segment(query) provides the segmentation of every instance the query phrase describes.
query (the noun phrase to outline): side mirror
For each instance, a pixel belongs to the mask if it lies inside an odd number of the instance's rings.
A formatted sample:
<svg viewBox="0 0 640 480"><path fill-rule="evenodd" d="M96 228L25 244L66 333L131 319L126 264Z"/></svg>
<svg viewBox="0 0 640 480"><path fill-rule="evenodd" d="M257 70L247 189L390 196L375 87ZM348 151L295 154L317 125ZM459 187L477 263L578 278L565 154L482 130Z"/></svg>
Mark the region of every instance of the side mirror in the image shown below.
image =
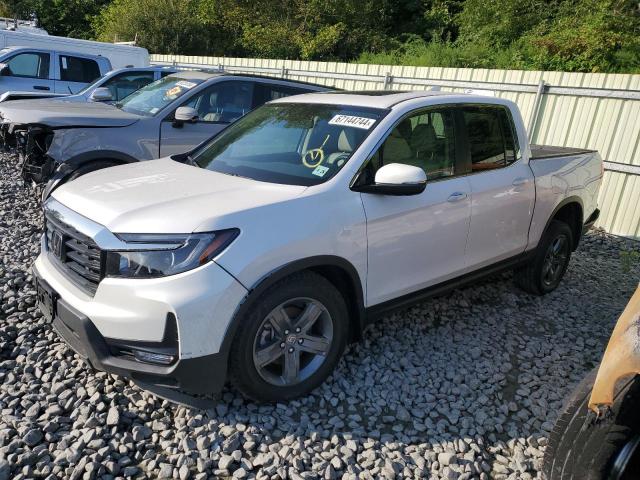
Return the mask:
<svg viewBox="0 0 640 480"><path fill-rule="evenodd" d="M390 195L402 196L419 194L423 192L426 187L427 178L423 169L410 165L395 163L391 163L380 168L375 175L375 183L368 185L356 186L354 190L366 193Z"/></svg>
<svg viewBox="0 0 640 480"><path fill-rule="evenodd" d="M0 63L0 76L9 76L11 75L11 71L9 65L6 63Z"/></svg>
<svg viewBox="0 0 640 480"><path fill-rule="evenodd" d="M113 100L113 96L111 92L108 88L104 87L97 87L91 94L89 98L92 102L104 102Z"/></svg>
<svg viewBox="0 0 640 480"><path fill-rule="evenodd" d="M197 121L199 117L197 110L191 107L182 106L176 109L174 116L174 125L176 124L180 125L185 122L190 122L192 123Z"/></svg>

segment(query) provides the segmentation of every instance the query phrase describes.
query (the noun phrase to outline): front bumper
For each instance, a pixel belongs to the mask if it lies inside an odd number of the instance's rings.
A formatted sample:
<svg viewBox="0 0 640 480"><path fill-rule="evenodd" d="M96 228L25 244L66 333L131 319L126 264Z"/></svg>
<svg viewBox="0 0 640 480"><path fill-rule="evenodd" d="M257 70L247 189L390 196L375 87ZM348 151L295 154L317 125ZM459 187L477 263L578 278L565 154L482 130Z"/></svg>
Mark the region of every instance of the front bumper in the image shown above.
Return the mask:
<svg viewBox="0 0 640 480"><path fill-rule="evenodd" d="M44 249L33 266L34 276L54 293L57 299L53 325L63 339L95 368L130 378L160 396L169 397L171 392L184 391L191 394L212 393L219 391L225 381L226 367L226 355L222 350L223 342L235 313L247 292L233 277L213 262L188 272L163 278L143 280L105 278L100 283L93 297L74 285ZM177 359L173 364L166 366L140 361L131 353L141 349L152 352L161 352L169 349ZM170 344L169 325L174 325L174 343Z"/></svg>
<svg viewBox="0 0 640 480"><path fill-rule="evenodd" d="M156 365L140 362L128 356L114 354L114 345L102 336L91 320L76 310L60 298L57 302L56 314L53 321L54 328L64 341L92 367L99 370L123 376L131 379L142 387L167 398L177 400L177 396L171 398L171 392L185 392L192 395L197 394L217 393L224 387L226 368L226 357L219 353L191 359L178 360L175 364L167 366ZM153 344L145 344L146 348L153 350ZM120 344L116 351L121 351L122 344Z"/></svg>

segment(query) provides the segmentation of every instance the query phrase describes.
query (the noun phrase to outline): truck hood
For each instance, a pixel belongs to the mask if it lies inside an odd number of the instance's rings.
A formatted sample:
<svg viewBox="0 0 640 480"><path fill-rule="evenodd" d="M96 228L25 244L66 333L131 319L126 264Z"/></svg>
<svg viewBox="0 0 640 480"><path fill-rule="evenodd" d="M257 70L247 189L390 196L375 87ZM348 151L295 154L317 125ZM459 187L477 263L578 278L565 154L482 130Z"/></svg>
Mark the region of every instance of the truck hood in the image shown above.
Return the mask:
<svg viewBox="0 0 640 480"><path fill-rule="evenodd" d="M125 112L113 106L96 102L80 102L68 101L61 98L56 100L50 99L17 100L0 104L0 115L4 122L14 124L40 124L55 128L82 127L125 127L139 120L140 116Z"/></svg>
<svg viewBox="0 0 640 480"><path fill-rule="evenodd" d="M307 187L274 184L236 177L179 163L167 158L108 168L90 173L62 186L53 192L53 198L70 209L106 227L113 233L187 233L237 227L234 223L233 214L250 209L263 207L298 197Z"/></svg>

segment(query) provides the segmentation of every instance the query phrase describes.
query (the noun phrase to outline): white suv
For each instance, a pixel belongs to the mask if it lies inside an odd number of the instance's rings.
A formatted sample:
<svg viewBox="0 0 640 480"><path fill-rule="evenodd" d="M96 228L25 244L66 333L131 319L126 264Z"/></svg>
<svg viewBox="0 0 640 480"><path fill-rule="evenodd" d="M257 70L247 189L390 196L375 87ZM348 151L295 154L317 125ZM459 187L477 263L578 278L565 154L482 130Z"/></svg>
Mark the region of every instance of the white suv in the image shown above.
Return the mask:
<svg viewBox="0 0 640 480"><path fill-rule="evenodd" d="M596 200L602 172L597 152L529 146L518 109L509 100L432 92L362 92L301 95L271 102L249 114L189 155L119 166L88 174L56 190L45 205L46 229L41 254L34 265L41 309L68 343L98 369L123 374L160 395L180 400L179 391L194 394L218 391L228 377L246 395L257 400L277 400L297 397L319 385L333 370L348 342L358 338L366 323L387 310L501 269L516 268L518 283L530 292L543 294L557 287L582 233L597 217Z"/></svg>

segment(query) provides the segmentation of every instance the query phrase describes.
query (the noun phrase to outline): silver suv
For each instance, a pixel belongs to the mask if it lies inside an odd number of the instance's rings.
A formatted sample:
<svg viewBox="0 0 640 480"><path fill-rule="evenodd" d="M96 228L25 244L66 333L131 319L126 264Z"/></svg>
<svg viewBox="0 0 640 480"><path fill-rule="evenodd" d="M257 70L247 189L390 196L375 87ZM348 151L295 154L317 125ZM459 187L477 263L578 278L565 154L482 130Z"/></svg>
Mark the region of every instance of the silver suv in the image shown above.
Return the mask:
<svg viewBox="0 0 640 480"><path fill-rule="evenodd" d="M25 179L40 183L49 182L43 193L44 199L60 184L89 172L111 166L158 158L186 152L214 135L256 107L268 101L301 93L327 91L327 87L300 82L253 76L197 71L183 71L149 84L114 105L99 103L73 103L59 99L55 101L14 101L0 106L1 125L0 134L6 146L18 146Z"/></svg>

